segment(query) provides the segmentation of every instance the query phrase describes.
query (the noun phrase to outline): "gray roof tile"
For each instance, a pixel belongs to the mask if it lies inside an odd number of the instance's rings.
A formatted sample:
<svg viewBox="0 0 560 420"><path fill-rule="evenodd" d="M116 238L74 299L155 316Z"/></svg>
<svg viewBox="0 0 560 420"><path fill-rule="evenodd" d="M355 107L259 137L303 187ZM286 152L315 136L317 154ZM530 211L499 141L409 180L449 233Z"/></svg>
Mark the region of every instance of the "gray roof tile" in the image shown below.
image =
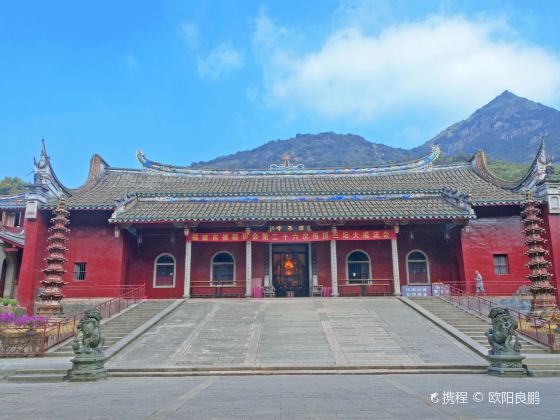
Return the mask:
<svg viewBox="0 0 560 420"><path fill-rule="evenodd" d="M517 203L523 201L523 195L485 180L468 164L448 167L436 168L422 172L406 172L393 174L335 175L253 175L232 177L220 176L189 176L173 174L165 174L134 170L120 170L108 168L98 181L84 189L72 191L68 201L69 208L115 208L115 200L122 199L128 194L170 196L215 197L256 197L298 195L305 196L328 195L355 195L409 192L436 192L446 188L460 191L471 196L473 204L504 203Z"/></svg>

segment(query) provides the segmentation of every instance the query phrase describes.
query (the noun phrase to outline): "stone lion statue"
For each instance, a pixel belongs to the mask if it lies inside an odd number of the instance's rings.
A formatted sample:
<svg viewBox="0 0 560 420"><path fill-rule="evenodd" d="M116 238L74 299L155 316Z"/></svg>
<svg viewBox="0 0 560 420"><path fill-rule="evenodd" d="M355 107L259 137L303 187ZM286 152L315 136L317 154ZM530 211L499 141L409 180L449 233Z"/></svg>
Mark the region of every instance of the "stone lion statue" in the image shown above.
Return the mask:
<svg viewBox="0 0 560 420"><path fill-rule="evenodd" d="M489 316L492 322L492 327L485 333L491 346L490 354L519 353L521 349L517 332L518 324L514 316L511 315L508 308L498 307L494 307L490 312Z"/></svg>
<svg viewBox="0 0 560 420"><path fill-rule="evenodd" d="M74 351L77 355L103 355L102 349L104 342L104 338L101 334L100 329L100 323L101 317L100 312L96 309L86 311L84 315L77 325L77 332L72 347Z"/></svg>

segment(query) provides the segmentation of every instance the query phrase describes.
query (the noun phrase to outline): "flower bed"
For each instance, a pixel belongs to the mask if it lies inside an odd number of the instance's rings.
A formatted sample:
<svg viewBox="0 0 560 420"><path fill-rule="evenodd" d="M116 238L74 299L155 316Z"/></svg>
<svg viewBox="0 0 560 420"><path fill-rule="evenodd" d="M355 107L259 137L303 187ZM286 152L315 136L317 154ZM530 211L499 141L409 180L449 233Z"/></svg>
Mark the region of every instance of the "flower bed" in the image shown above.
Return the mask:
<svg viewBox="0 0 560 420"><path fill-rule="evenodd" d="M0 328L6 328L27 326L28 328L32 329L44 326L48 323L49 319L45 316L29 316L25 315L21 316L17 316L16 314L8 312L0 313Z"/></svg>
<svg viewBox="0 0 560 420"><path fill-rule="evenodd" d="M43 316L19 316L10 312L5 312L0 314L0 353L6 356L31 355L36 355L42 353L43 342L45 335L49 335L48 318Z"/></svg>

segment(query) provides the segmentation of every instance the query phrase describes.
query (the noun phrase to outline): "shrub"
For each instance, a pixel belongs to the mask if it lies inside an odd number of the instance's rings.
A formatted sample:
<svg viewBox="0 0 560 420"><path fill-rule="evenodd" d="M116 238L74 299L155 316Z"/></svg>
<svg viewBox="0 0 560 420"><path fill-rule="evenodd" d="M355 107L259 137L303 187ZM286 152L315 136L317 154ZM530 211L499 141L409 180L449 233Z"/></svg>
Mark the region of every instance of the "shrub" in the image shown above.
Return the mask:
<svg viewBox="0 0 560 420"><path fill-rule="evenodd" d="M4 298L0 298L0 305L7 306L17 306L17 302L18 303L16 299Z"/></svg>

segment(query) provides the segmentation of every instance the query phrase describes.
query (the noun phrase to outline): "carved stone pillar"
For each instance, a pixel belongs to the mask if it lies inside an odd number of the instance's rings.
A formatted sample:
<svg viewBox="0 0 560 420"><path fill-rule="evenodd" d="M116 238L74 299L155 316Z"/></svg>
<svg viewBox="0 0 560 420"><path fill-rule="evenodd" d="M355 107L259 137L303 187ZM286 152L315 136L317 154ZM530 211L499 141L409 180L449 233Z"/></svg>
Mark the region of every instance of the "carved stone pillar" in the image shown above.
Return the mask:
<svg viewBox="0 0 560 420"><path fill-rule="evenodd" d="M246 228L245 233L247 237L246 244L246 286L245 297L251 297L252 293L251 287L252 285L251 281L252 279L252 243L250 240L250 228Z"/></svg>
<svg viewBox="0 0 560 420"><path fill-rule="evenodd" d="M331 285L332 289L331 294L332 297L338 297L339 295L338 291L337 260L337 251L336 240L332 239L330 242L330 247L331 269ZM332 227L333 236L337 231L336 227Z"/></svg>
<svg viewBox="0 0 560 420"><path fill-rule="evenodd" d="M401 294L400 278L399 265L398 252L397 241L396 236L395 239L391 239L392 264L393 274L393 278L394 296L400 296ZM395 234L397 235L399 231L399 226L394 226Z"/></svg>
<svg viewBox="0 0 560 420"><path fill-rule="evenodd" d="M191 271L192 249L192 242L189 238L190 229L186 228L185 227L184 232L186 240L185 251L185 262L184 285L184 289L183 298L190 298L191 294L190 295L191 285Z"/></svg>

